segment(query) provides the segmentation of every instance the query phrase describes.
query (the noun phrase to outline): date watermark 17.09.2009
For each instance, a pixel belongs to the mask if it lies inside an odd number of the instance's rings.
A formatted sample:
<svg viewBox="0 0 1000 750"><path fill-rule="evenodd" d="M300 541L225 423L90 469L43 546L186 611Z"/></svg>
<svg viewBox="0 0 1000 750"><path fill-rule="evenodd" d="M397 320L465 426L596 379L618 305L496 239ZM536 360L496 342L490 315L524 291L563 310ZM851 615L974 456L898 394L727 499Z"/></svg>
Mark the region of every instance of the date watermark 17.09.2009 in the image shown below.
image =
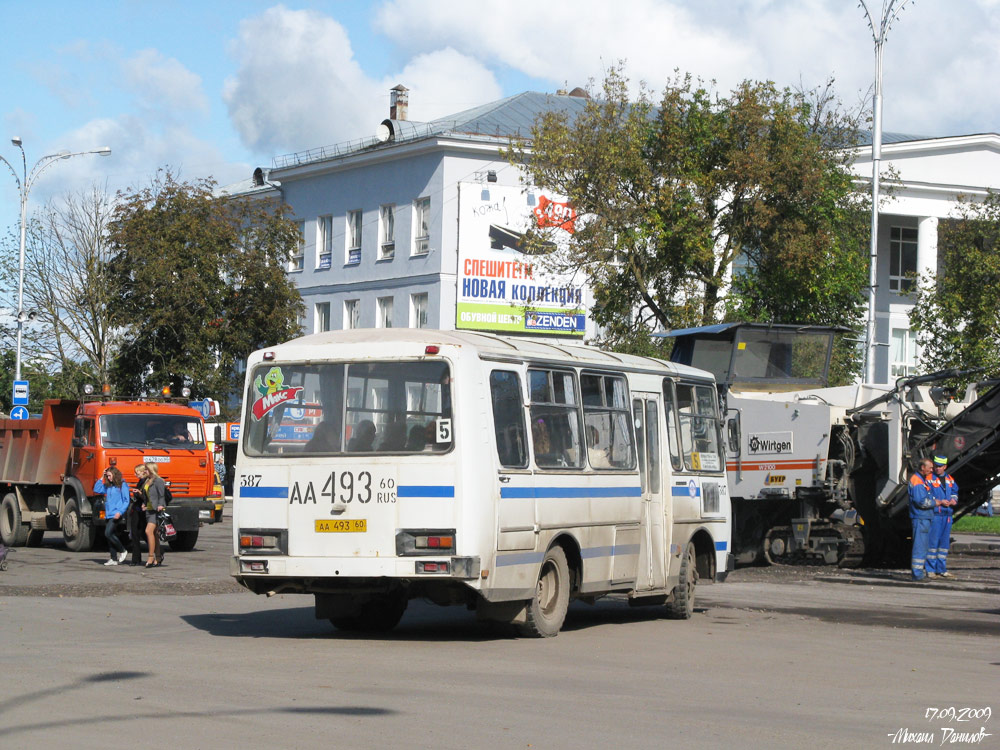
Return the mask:
<svg viewBox="0 0 1000 750"><path fill-rule="evenodd" d="M908 727L902 727L887 734L891 744L910 745L978 745L993 734L987 731L985 724L990 721L992 714L991 707L926 707L924 717L928 723L933 722L955 724L960 726L939 726L933 729L920 729L914 730ZM974 731L968 722L980 723L980 728Z"/></svg>

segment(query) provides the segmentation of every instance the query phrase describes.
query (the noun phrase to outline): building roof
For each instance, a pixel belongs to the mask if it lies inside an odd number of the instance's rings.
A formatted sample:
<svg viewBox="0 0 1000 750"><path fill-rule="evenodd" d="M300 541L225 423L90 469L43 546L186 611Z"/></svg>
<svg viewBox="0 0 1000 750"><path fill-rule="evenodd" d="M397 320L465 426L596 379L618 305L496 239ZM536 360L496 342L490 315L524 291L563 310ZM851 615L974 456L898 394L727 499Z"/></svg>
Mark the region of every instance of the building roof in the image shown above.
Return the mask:
<svg viewBox="0 0 1000 750"><path fill-rule="evenodd" d="M428 122L389 120L383 121L380 135L277 157L273 158L273 169L281 169L325 160L341 158L358 153L430 137L451 136L470 138L489 138L505 141L511 138L528 138L533 124L539 115L548 112L563 111L572 119L584 109L588 100L585 96L575 95L549 94L529 91L524 92Z"/></svg>

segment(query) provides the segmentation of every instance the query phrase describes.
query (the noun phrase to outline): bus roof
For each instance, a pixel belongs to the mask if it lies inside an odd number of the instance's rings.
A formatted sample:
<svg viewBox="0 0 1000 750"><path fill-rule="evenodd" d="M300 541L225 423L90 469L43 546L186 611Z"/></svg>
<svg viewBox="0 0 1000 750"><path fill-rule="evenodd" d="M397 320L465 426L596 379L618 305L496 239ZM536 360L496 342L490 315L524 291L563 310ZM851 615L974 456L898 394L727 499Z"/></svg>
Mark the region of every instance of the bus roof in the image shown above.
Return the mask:
<svg viewBox="0 0 1000 750"><path fill-rule="evenodd" d="M330 345L363 346L372 355L381 356L371 349L393 344L411 344L415 347L433 345L471 348L484 358L543 360L558 360L583 366L665 371L704 378L709 374L702 370L656 358L611 352L585 345L557 340L545 340L498 336L494 334L448 330L399 328L395 329L357 329L326 332L304 336L260 351L250 361L259 360L262 352L273 352L277 358L299 359L308 358L308 350L313 347Z"/></svg>

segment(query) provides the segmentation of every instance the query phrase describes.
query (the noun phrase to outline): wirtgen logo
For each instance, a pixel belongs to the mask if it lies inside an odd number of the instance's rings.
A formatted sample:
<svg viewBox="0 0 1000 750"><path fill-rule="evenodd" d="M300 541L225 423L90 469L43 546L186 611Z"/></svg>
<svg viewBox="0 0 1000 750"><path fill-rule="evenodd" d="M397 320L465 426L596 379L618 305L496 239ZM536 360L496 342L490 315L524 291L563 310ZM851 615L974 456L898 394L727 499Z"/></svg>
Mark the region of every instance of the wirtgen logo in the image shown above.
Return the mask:
<svg viewBox="0 0 1000 750"><path fill-rule="evenodd" d="M792 432L779 432L777 433L763 433L749 434L748 439L748 447L750 455L771 454L787 454L793 452Z"/></svg>

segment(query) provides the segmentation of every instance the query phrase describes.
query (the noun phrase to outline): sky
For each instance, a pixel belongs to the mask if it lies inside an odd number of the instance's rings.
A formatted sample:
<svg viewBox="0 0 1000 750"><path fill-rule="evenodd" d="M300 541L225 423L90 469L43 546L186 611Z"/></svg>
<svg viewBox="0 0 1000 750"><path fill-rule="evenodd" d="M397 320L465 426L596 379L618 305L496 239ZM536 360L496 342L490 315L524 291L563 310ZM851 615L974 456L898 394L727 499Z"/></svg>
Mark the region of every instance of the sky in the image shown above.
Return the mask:
<svg viewBox="0 0 1000 750"><path fill-rule="evenodd" d="M714 84L724 94L746 78L811 89L834 77L837 94L850 107L870 96L875 66L872 33L857 0L563 0L407 0L264 2L257 0L132 0L108 1L0 0L0 130L0 155L21 170L21 155L9 138L21 137L30 167L46 154L111 147L111 156L81 156L54 162L31 187L29 213L61 195L99 185L112 191L148 185L159 167L169 167L187 181L210 176L223 186L249 177L255 166L269 167L274 156L368 137L388 114L390 87L400 83L410 88L410 120L427 121L526 90L549 92L599 81L610 66L623 62L629 79L658 91L677 69ZM909 0L889 31L883 62L884 130L936 136L1000 131L1000 0ZM20 201L14 179L0 163L0 234L16 227ZM864 0L878 22L887 0Z"/></svg>

